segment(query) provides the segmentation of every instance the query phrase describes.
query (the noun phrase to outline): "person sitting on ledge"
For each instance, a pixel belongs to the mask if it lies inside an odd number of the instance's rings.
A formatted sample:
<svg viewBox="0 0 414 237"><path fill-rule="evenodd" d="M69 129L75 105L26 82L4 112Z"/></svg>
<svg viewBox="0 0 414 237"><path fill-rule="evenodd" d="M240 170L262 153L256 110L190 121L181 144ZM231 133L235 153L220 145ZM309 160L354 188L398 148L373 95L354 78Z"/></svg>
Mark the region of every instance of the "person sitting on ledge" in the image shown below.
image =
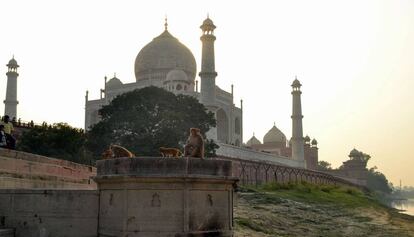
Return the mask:
<svg viewBox="0 0 414 237"><path fill-rule="evenodd" d="M184 156L187 157L194 157L204 159L204 141L202 137L198 128L191 128L189 137L184 148Z"/></svg>
<svg viewBox="0 0 414 237"><path fill-rule="evenodd" d="M15 145L16 141L14 137L12 135L13 129L14 131L13 125L10 120L9 116L7 115L4 116L4 122L3 120L2 124L4 127L4 131L6 136L7 146L10 149L15 149Z"/></svg>
<svg viewBox="0 0 414 237"><path fill-rule="evenodd" d="M0 124L0 147L3 148L7 148L6 135L4 131L4 125Z"/></svg>

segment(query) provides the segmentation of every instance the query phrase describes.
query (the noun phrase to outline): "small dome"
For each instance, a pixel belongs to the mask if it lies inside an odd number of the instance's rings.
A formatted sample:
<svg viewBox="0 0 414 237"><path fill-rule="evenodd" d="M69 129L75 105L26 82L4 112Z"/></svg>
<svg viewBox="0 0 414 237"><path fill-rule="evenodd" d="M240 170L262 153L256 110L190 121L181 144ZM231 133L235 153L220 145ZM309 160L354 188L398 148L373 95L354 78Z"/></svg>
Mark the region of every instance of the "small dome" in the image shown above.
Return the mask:
<svg viewBox="0 0 414 237"><path fill-rule="evenodd" d="M263 143L267 143L282 142L286 142L286 136L275 126L273 126L265 135L263 139Z"/></svg>
<svg viewBox="0 0 414 237"><path fill-rule="evenodd" d="M349 157L359 157L360 156L360 152L354 148L351 152L350 151Z"/></svg>
<svg viewBox="0 0 414 237"><path fill-rule="evenodd" d="M214 25L212 20L208 17L203 21L203 24L207 24Z"/></svg>
<svg viewBox="0 0 414 237"><path fill-rule="evenodd" d="M312 140L311 144L315 146L318 144L316 139L312 139Z"/></svg>
<svg viewBox="0 0 414 237"><path fill-rule="evenodd" d="M14 58L14 56L8 63L6 66L8 66L10 68L15 68L19 67L18 63L17 62Z"/></svg>
<svg viewBox="0 0 414 237"><path fill-rule="evenodd" d="M295 79L292 84L291 86L294 87L301 87L302 86L299 80L297 79Z"/></svg>
<svg viewBox="0 0 414 237"><path fill-rule="evenodd" d="M175 69L173 70L169 71L166 77L166 81L187 81L188 78L186 74L183 70L179 70Z"/></svg>
<svg viewBox="0 0 414 237"><path fill-rule="evenodd" d="M305 136L304 141L306 142L310 142L310 140L311 140L309 136L307 136L309 135Z"/></svg>
<svg viewBox="0 0 414 237"><path fill-rule="evenodd" d="M253 134L252 138L249 139L246 144L248 146L257 145L261 144L261 143Z"/></svg>
<svg viewBox="0 0 414 237"><path fill-rule="evenodd" d="M106 84L106 87L111 88L113 88L118 87L123 85L123 84L115 75L113 78L109 80Z"/></svg>
<svg viewBox="0 0 414 237"><path fill-rule="evenodd" d="M208 16L203 22L203 24L199 27L204 31L212 31L210 32L214 31L214 30L216 27L213 22Z"/></svg>

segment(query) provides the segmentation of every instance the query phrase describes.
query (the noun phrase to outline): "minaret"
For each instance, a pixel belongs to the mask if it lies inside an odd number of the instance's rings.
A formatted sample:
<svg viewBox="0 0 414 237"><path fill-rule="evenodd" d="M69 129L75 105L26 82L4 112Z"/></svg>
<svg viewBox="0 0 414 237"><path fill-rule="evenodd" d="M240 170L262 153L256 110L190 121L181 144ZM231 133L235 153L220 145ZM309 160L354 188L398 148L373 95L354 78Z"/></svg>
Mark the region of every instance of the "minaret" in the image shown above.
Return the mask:
<svg viewBox="0 0 414 237"><path fill-rule="evenodd" d="M215 80L217 73L215 70L214 42L216 38L213 33L216 27L211 19L207 15L207 19L205 19L200 27L202 30L202 35L200 38L202 42L202 57L201 70L199 74L201 83L200 98L200 102L210 111L214 113L217 111L216 99L215 88L216 90ZM207 132L207 138L212 139L217 141L217 127L209 129L211 130Z"/></svg>
<svg viewBox="0 0 414 237"><path fill-rule="evenodd" d="M200 102L213 112L215 112L216 107L216 103L215 101L216 97L215 92L215 80L217 73L215 70L214 42L216 38L213 33L216 27L208 16L207 18L200 27L202 30L203 35L200 38L202 42L202 57L201 70L199 74L201 82Z"/></svg>
<svg viewBox="0 0 414 237"><path fill-rule="evenodd" d="M8 67L8 72L6 73L7 77L7 81L6 98L4 101L5 107L5 111L4 115L9 115L10 119L15 118L17 118L17 103L18 105L17 96L17 78L19 75L17 71L17 69L19 66L13 55L13 57L6 66Z"/></svg>
<svg viewBox="0 0 414 237"><path fill-rule="evenodd" d="M306 169L306 164L304 158L304 142L303 133L302 118L303 118L301 106L301 93L300 89L301 85L299 81L296 77L292 84L292 93L291 91L293 101L292 106L292 136L291 140L292 144L292 157L294 160L303 161Z"/></svg>

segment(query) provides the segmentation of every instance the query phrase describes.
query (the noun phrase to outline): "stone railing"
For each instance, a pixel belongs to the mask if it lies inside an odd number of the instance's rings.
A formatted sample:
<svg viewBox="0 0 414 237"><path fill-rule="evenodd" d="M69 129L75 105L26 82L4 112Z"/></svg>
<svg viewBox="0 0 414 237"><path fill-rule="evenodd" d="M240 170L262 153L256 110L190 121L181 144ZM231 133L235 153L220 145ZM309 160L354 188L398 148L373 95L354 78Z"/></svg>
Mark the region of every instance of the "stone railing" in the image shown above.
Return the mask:
<svg viewBox="0 0 414 237"><path fill-rule="evenodd" d="M232 160L232 164L233 176L239 178L239 184L244 185L258 185L271 182L284 183L297 183L303 181L314 184L323 184L342 185L351 186L365 190L368 189L364 186L360 185L330 174L318 171L281 165L263 161L251 161L237 158L223 157L223 156L216 159Z"/></svg>

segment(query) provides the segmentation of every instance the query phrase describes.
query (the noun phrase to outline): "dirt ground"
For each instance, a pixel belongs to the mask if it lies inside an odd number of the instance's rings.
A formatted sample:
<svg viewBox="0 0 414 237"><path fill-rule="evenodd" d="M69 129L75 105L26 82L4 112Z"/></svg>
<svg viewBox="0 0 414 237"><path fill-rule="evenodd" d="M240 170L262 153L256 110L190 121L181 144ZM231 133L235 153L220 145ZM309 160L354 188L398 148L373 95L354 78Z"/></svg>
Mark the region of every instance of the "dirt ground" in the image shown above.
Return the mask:
<svg viewBox="0 0 414 237"><path fill-rule="evenodd" d="M361 207L351 208L333 203L320 203L308 202L305 200L295 201L287 198L277 197L263 193L252 192L254 193L238 193L235 209L235 237L254 237L285 236L372 236L382 236L397 237L414 236L414 217L399 213L395 210L384 207Z"/></svg>

